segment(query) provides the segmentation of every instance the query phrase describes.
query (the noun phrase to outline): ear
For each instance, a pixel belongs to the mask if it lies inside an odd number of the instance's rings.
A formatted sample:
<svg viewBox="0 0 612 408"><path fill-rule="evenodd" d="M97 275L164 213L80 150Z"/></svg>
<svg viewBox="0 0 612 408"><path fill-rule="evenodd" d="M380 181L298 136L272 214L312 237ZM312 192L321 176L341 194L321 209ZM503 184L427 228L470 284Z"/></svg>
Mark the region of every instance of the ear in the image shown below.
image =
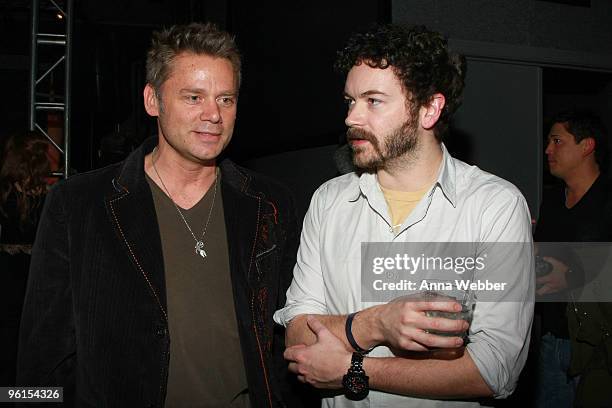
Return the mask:
<svg viewBox="0 0 612 408"><path fill-rule="evenodd" d="M443 109L445 105L445 99L444 95L440 93L437 93L432 96L430 100L427 104L422 106L419 113L420 117L421 126L428 130L432 129L436 124L439 119Z"/></svg>
<svg viewBox="0 0 612 408"><path fill-rule="evenodd" d="M154 89L148 82L145 86L143 93L144 102L144 106L147 113L151 116L159 116L159 101L156 93Z"/></svg>
<svg viewBox="0 0 612 408"><path fill-rule="evenodd" d="M584 139L579 143L582 145L583 154L585 157L589 155L595 151L596 145L595 139L591 137L588 137Z"/></svg>

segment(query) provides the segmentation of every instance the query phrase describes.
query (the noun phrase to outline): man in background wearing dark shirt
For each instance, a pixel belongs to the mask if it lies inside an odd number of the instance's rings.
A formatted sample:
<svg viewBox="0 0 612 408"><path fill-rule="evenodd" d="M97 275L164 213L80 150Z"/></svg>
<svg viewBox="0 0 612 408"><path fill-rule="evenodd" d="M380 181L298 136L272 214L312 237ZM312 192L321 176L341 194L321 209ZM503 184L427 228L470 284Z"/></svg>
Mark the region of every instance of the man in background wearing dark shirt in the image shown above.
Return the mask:
<svg viewBox="0 0 612 408"><path fill-rule="evenodd" d="M556 116L548 136L546 153L551 174L563 181L564 185L545 193L535 234L535 242L583 242L612 241L612 215L609 209L611 196L610 187L604 172L607 162L607 142L605 129L597 117L584 112L566 112ZM577 319L577 305L572 302L568 305L559 301L570 299L570 291L583 285L591 271L582 271L580 262L571 251L548 251L541 244L540 253L552 266L552 272L538 278L539 312L542 326L538 367L537 406L571 406L575 396L578 403L583 402L588 393L589 381L585 372L594 368L593 364L604 360L598 354L603 351L605 334L599 330L594 331L601 337L586 343L579 333L569 330L572 321ZM594 303L583 306L598 308L607 308L605 303ZM589 347L584 354L577 351ZM600 322L588 322L600 326ZM606 393L602 389L599 394Z"/></svg>

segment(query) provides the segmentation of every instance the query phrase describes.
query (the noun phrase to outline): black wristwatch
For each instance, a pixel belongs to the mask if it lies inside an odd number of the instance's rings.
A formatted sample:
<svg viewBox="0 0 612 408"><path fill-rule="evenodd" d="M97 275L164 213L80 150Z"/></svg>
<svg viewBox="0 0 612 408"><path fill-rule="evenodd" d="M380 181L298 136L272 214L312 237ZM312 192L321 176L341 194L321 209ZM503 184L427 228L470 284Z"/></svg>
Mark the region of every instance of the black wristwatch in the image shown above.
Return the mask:
<svg viewBox="0 0 612 408"><path fill-rule="evenodd" d="M366 374L363 368L363 363L364 355L355 351L352 355L351 364L346 375L343 376L342 384L345 391L345 395L348 399L356 401L364 399L369 394L369 378Z"/></svg>

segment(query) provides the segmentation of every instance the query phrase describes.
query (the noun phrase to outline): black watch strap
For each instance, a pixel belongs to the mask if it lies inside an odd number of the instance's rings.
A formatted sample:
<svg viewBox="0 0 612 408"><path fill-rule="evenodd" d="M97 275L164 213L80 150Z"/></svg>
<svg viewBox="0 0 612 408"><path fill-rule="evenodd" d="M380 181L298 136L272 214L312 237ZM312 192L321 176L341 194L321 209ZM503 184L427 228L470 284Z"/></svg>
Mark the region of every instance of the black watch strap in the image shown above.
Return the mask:
<svg viewBox="0 0 612 408"><path fill-rule="evenodd" d="M358 312L355 312L348 315L345 326L345 331L348 342L355 351L363 355L367 354L374 349L373 348L369 349L364 349L358 345L352 333L352 323L355 316Z"/></svg>
<svg viewBox="0 0 612 408"><path fill-rule="evenodd" d="M365 373L363 366L364 355L363 354L358 352L354 352L352 355L351 360L351 364L348 370L348 373L357 374L361 374Z"/></svg>
<svg viewBox="0 0 612 408"><path fill-rule="evenodd" d="M363 366L364 355L357 352L353 352L351 360L351 364L346 374L343 378L342 383L345 392L345 396L350 400L357 401L364 399L369 393L369 378L364 371Z"/></svg>

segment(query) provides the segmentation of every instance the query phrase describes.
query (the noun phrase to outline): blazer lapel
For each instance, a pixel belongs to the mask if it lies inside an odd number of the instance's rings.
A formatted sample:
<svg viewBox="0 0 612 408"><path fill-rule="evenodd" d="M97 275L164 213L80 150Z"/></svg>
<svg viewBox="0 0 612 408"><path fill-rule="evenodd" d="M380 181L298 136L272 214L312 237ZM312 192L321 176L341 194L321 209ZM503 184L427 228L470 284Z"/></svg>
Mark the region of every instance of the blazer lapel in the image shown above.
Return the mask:
<svg viewBox="0 0 612 408"><path fill-rule="evenodd" d="M248 191L249 178L237 170L232 163L226 160L221 164L222 176L222 190L231 273L233 282L240 286L250 281L255 266L256 248L256 243L258 239L259 222L261 217L261 198L255 194Z"/></svg>
<svg viewBox="0 0 612 408"><path fill-rule="evenodd" d="M167 320L165 281L162 251L158 224L151 192L144 176L144 158L149 142L127 158L119 176L112 181L113 193L106 197L106 206L108 215L126 254L133 264L135 272L141 276L145 284L158 305L163 315Z"/></svg>

